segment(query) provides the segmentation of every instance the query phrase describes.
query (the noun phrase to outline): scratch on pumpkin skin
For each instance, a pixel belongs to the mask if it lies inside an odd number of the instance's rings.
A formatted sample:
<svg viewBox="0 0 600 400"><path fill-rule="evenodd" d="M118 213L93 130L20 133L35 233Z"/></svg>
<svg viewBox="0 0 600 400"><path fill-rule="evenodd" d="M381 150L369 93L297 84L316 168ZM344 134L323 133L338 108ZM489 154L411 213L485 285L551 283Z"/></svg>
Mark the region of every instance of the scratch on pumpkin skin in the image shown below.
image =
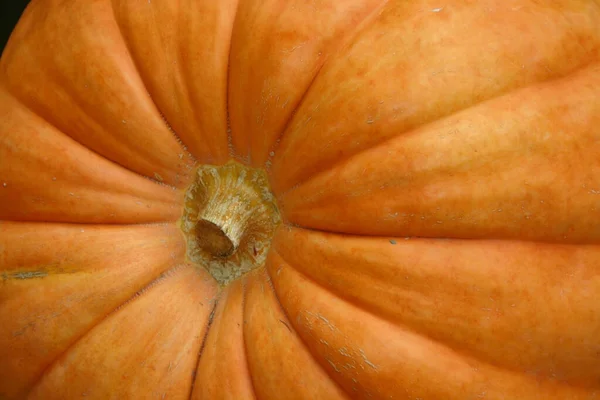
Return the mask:
<svg viewBox="0 0 600 400"><path fill-rule="evenodd" d="M329 327L331 331L339 331L337 327L328 320L327 318L320 314L316 314L316 315L308 311L306 311L306 313L312 316L316 316L316 317L324 322Z"/></svg>
<svg viewBox="0 0 600 400"><path fill-rule="evenodd" d="M362 349L359 349L359 351L362 357L364 362L372 368L374 369L378 369L377 365L376 365L369 361L366 355Z"/></svg>
<svg viewBox="0 0 600 400"><path fill-rule="evenodd" d="M337 366L329 359L326 359L327 361L332 367L336 372L341 373L341 369L340 371Z"/></svg>
<svg viewBox="0 0 600 400"><path fill-rule="evenodd" d="M338 352L342 355L347 357L351 357L351 355L350 355L345 347L343 347L339 349Z"/></svg>
<svg viewBox="0 0 600 400"><path fill-rule="evenodd" d="M344 365L344 369L348 371L348 370L352 369L356 369L355 365L350 363L347 363Z"/></svg>

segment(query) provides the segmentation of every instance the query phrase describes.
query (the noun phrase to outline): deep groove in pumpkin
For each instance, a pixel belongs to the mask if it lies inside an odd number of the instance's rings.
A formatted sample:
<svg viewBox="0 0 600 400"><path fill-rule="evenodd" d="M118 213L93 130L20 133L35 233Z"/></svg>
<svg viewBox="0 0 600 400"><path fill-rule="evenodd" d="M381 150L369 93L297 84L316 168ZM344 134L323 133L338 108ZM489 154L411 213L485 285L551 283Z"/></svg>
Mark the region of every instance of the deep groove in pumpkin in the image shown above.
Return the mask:
<svg viewBox="0 0 600 400"><path fill-rule="evenodd" d="M283 315L284 315L288 322L285 326L294 334L310 356L321 369L349 400L352 399L351 394L335 379L334 375L330 373L323 363L321 363L315 354L311 351L310 347L306 344L302 338L298 333L292 321L289 317L279 298L279 296L273 284L271 275L268 268L265 267L265 272L269 286L271 289L279 307Z"/></svg>
<svg viewBox="0 0 600 400"><path fill-rule="evenodd" d="M362 30L367 28L371 22L375 22L377 12L381 11L387 4L390 0L382 0L379 6L375 7L372 11L364 16L363 20L356 24L353 30L346 33L338 42L337 46L330 51L317 68L314 74L306 88L291 111L289 116L282 127L277 137L270 148L263 166L269 172L273 158L277 151L286 132L292 122L295 115L303 103L311 88L332 55L334 55L339 52L354 38L360 34Z"/></svg>
<svg viewBox="0 0 600 400"><path fill-rule="evenodd" d="M246 314L245 309L247 294L247 279L244 275L244 277L239 278L242 286L242 302L241 306L242 314L241 319L243 328L242 331L242 335L241 339L243 343L244 353L244 357L249 377L249 381L251 386L252 393L255 400L259 400L255 386L254 379L253 380L254 375L250 366L250 363L248 355L248 349L246 336L245 331Z"/></svg>
<svg viewBox="0 0 600 400"><path fill-rule="evenodd" d="M230 120L230 108L229 104L230 100L230 75L231 55L233 39L233 29L236 25L236 22L238 17L239 5L239 1L235 9L235 13L233 17L232 29L229 40L229 48L227 54L227 65L226 78L225 87L226 85L225 94L226 125L227 144L228 148L227 153L230 159L238 160L238 155L235 154L235 150L233 144L233 137Z"/></svg>
<svg viewBox="0 0 600 400"><path fill-rule="evenodd" d="M111 2L111 8L114 21L122 41L128 53L129 57L142 84L146 93L154 106L155 109L163 121L166 127L171 133L180 146L182 151L185 151L196 166L198 160L194 154L192 154L188 147L177 133L172 127L154 99L149 90L142 73L128 43L120 25L113 5ZM158 180L148 176L148 178L160 182ZM191 177L193 180L193 175Z"/></svg>
<svg viewBox="0 0 600 400"><path fill-rule="evenodd" d="M162 283L166 279L176 273L182 268L189 267L188 265L179 263L166 269L142 288L137 291L127 300L100 318L87 330L81 333L81 335L77 337L41 371L38 377L31 384L29 390L24 398L29 398L34 391L44 378L54 367L59 360L60 360L85 337L98 327L111 316L142 295L157 285Z"/></svg>
<svg viewBox="0 0 600 400"><path fill-rule="evenodd" d="M422 331L417 331L406 323L391 319L376 312L362 302L351 299L340 292L324 286L312 277L304 273L290 262L280 253L275 249L270 250L276 252L287 265L290 269L327 293L341 301L351 305L375 318L393 325L398 326L402 329L412 333L426 338L433 343L443 347L461 358L470 359L497 370L513 373L519 373L523 371L500 364L496 363L491 360L478 356L468 351L459 349L449 343L440 340ZM557 385L577 387L584 390L593 388L588 385L560 381L551 377L544 377L544 381ZM273 285L271 274L267 267L267 273L269 277L269 282L278 300L277 293ZM280 306L285 314L282 304ZM381 240L389 240L382 237Z"/></svg>
<svg viewBox="0 0 600 400"><path fill-rule="evenodd" d="M384 321L393 325L398 325L398 322L376 312L362 302L351 299L344 295L343 293L327 288L311 276L304 273L290 262L280 253L275 249L271 250L276 253L287 265L291 269L296 273L319 288L323 291L328 293L333 297L335 297L341 301L351 305L377 319ZM485 360L483 360L472 355L466 352L462 352L446 343L426 335L427 338L432 342L440 345L457 354L461 354L465 356L490 365L495 365ZM412 332L415 334L425 335L424 334L413 329L406 324L402 323L402 329ZM273 285L271 275L267 268L267 272L269 275L269 281L273 287L273 290L276 292ZM383 240L387 241L387 238L380 238Z"/></svg>
<svg viewBox="0 0 600 400"><path fill-rule="evenodd" d="M359 150L344 157L338 157L334 162L324 166L319 170L295 183L283 191L278 197L281 198L292 192L298 187L306 184L322 175L327 173L337 166L349 163L355 158L371 150L394 140L399 137L421 129L428 126L453 117L459 114L475 108L484 104L490 103L505 96L509 96L540 85L544 85L557 82L593 65L597 63L596 59L576 66L560 75L536 81L517 87L501 91L490 97L483 100L458 109L444 115L439 115L432 119L412 127L408 128L378 142L373 143Z"/></svg>
<svg viewBox="0 0 600 400"><path fill-rule="evenodd" d="M3 86L6 92L10 96L38 118L45 122L44 123L53 128L53 130L63 135L66 139L87 150L117 167L121 168L135 175L150 181L160 186L169 188L175 191L181 189L174 186L158 180L156 178L145 175L133 170L114 160L110 159L91 148L78 141L74 138L59 128L53 123L47 119L32 107L26 103L14 93L10 91L9 87Z"/></svg>
<svg viewBox="0 0 600 400"><path fill-rule="evenodd" d="M206 344L207 339L213 322L217 306L221 299L223 292L219 292L216 297L214 301L213 307L209 316L207 320L205 331L198 354L197 359L194 365L194 368L192 372L192 382L190 388L188 399L191 400L193 396L194 392L195 385L197 378L197 373L199 366Z"/></svg>

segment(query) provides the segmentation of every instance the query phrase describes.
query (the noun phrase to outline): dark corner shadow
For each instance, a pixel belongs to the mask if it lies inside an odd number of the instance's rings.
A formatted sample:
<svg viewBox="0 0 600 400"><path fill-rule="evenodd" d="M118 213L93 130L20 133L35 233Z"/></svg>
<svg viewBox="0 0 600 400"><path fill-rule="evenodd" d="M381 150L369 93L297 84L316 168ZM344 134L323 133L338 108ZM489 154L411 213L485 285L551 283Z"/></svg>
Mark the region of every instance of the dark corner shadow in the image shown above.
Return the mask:
<svg viewBox="0 0 600 400"><path fill-rule="evenodd" d="M0 0L0 52L3 52L5 46L18 20L29 2L29 0Z"/></svg>

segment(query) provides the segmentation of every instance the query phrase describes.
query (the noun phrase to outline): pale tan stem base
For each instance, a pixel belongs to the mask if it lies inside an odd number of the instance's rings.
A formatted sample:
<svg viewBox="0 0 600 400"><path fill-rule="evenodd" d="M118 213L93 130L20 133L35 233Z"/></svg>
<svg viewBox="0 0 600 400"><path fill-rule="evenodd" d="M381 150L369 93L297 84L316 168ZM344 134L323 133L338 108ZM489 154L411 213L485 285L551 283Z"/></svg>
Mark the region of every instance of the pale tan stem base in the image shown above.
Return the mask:
<svg viewBox="0 0 600 400"><path fill-rule="evenodd" d="M187 190L184 214L181 225L188 240L188 257L195 263L205 268L223 285L253 269L263 264L273 234L280 221L280 216L273 196L268 187L268 181L264 171L245 167L237 163L232 162L220 167L206 166L199 168L196 182Z"/></svg>

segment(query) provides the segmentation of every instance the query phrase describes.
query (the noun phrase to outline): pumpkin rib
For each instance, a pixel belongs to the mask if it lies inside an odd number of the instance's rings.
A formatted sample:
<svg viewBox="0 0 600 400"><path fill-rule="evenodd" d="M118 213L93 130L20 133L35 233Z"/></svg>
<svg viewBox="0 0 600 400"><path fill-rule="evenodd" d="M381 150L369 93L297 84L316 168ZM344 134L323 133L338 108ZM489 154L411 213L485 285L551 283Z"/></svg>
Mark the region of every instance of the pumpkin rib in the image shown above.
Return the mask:
<svg viewBox="0 0 600 400"><path fill-rule="evenodd" d="M66 349L70 344L113 310L172 266L174 257L184 260L185 245L175 224L153 227L103 225L87 226L85 230L71 224L48 224L43 228L35 222L23 223L10 221L0 223L0 264L0 319L4 319L3 328L0 332L0 370L8 373L0 382L0 391L12 396L26 389L39 373ZM1 249L12 249L8 253ZM22 369L17 368L22 363Z"/></svg>
<svg viewBox="0 0 600 400"><path fill-rule="evenodd" d="M192 400L193 398L197 372L199 368L200 361L202 357L206 344L207 339L211 328L217 307L217 305L221 299L223 291L220 291L215 298L214 304L212 309L208 318L204 336L202 340L200 348L192 375L193 376L189 391L188 400Z"/></svg>
<svg viewBox="0 0 600 400"><path fill-rule="evenodd" d="M18 94L11 90L10 86L3 84L0 79L0 86L4 91L29 112L44 121L49 126L67 138L88 150L103 159L117 166L152 182L160 186L172 189L173 190L181 190L181 189L150 176L141 173L129 168L113 159L110 159L100 153L94 149L87 146L63 131L55 124L40 114L23 100Z"/></svg>
<svg viewBox="0 0 600 400"><path fill-rule="evenodd" d="M445 115L440 115L431 120L421 123L399 132L378 142L371 143L355 152L336 158L333 162L324 164L320 169L300 180L278 193L276 185L272 183L274 193L279 200L297 188L309 183L314 179L329 172L336 167L343 164L350 163L352 159L356 158L373 149L382 146L396 139L401 136L420 130L445 120L449 120L459 114L466 112L475 108L495 101L501 98L511 96L522 91L531 89L540 86L558 82L569 77L598 63L598 59L592 59L571 69L567 73L552 77L548 79L543 79L523 85L523 86L511 88L506 91L502 91L482 101L473 103L465 107L459 108Z"/></svg>
<svg viewBox="0 0 600 400"><path fill-rule="evenodd" d="M600 150L596 135L599 105L597 93L591 89L600 80L600 64L595 63L558 81L547 82L493 102L484 104L473 110L392 140L322 173L279 200L286 217L300 226L338 232L381 236L450 237L490 239L506 238L555 243L599 243L598 231L594 229L593 221L599 210L595 201L599 181L600 166L597 156Z"/></svg>
<svg viewBox="0 0 600 400"><path fill-rule="evenodd" d="M303 3L295 6L291 3L270 0L266 2L250 1L240 3L239 17L233 32L230 83L230 97L237 101L229 101L233 138L233 146L238 156L250 161L252 167L267 166L272 147L278 147L277 139L283 132L282 127L290 120L299 102L331 53L336 51L352 31L356 31L371 12L380 4L381 0L337 2L331 0L315 3ZM303 18L311 19L310 24L300 25ZM256 65L261 65L265 61L264 67L254 71ZM255 41L247 42L246 37L253 37ZM296 24L299 29L289 29ZM295 78L290 82L290 75Z"/></svg>
<svg viewBox="0 0 600 400"><path fill-rule="evenodd" d="M202 333L209 315L213 297L216 293L216 286L206 273L201 273L190 263L181 263L166 273L152 285L145 288L104 322L87 335L51 368L32 392L32 398L47 398L48 393L56 392L61 393L55 398L72 398L93 390L98 398L109 398L114 392L131 399L141 393L170 393L177 398L185 397L191 385L195 357L201 345ZM104 351L105 346L118 350L109 352ZM89 379L96 383L91 388ZM65 386L65 377L69 383ZM141 329L144 325L149 330Z"/></svg>
<svg viewBox="0 0 600 400"><path fill-rule="evenodd" d="M278 294L272 281L271 273L268 267L264 267L268 283L280 308L281 311L288 321L287 325L307 351L308 354L312 357L316 364L320 366L322 371L330 378L346 397L346 398L351 399L352 395L336 380L332 374L322 363L316 356L298 333L292 321L287 312L283 306L281 302ZM275 251L272 248L271 251Z"/></svg>
<svg viewBox="0 0 600 400"><path fill-rule="evenodd" d="M108 223L84 222L68 222L45 220L37 220L33 221L29 220L6 220L0 219L0 227L2 223L14 223L35 224L39 224L40 226L50 224L55 224L77 226L97 226L118 227L125 226L123 227L132 226L145 227L162 226L166 226L171 225L177 222L177 219L160 221L142 222L120 223L122 222Z"/></svg>
<svg viewBox="0 0 600 400"><path fill-rule="evenodd" d="M60 224L78 226L124 226L166 226L177 222L179 218L171 220L159 220L147 222L119 222L109 223L111 222L100 223L92 221L88 222L70 222L66 221L44 220L37 220L15 219L7 220L9 219L0 219L0 225L5 222L10 223L33 223L42 225L47 224Z"/></svg>
<svg viewBox="0 0 600 400"><path fill-rule="evenodd" d="M595 10L580 1L571 1L552 6L532 2L521 6L519 2L495 2L490 0L475 3L461 2L435 14L419 8L422 3L391 3L379 23L351 47L345 56L322 72L323 78L318 82L311 98L298 114L295 122L285 137L272 165L281 169L274 174L274 189L280 193L342 157L383 138L432 119L473 102L482 100L513 87L563 74L598 55L600 41ZM553 33L546 39L544 35L549 27ZM477 56L476 48L481 48L481 57ZM498 51L487 51L489 45ZM506 24L514 16L514 23Z"/></svg>
<svg viewBox="0 0 600 400"><path fill-rule="evenodd" d="M0 202L5 205L0 214L4 219L24 222L35 221L105 224L125 223L174 222L180 217L179 205L184 194L164 185L155 185L144 176L105 157L79 142L36 113L0 83L0 96L3 104L12 109L2 120L0 129L5 131L1 139L0 152L6 160L0 167L9 186L0 191ZM57 152L56 156L47 155L42 151ZM47 169L43 165L51 160L53 161Z"/></svg>
<svg viewBox="0 0 600 400"><path fill-rule="evenodd" d="M157 285L160 284L186 266L186 263L179 263L168 269L141 289L134 294L127 300L108 313L84 332L71 343L44 368L37 379L33 382L25 398L29 398L43 379L52 369L56 363L68 353L85 337L91 332L98 327L111 316L118 312L139 297L143 295Z"/></svg>
<svg viewBox="0 0 600 400"><path fill-rule="evenodd" d="M155 279L145 286L139 290L127 300L106 315L106 316L103 320L109 317L113 314L125 308L129 304L139 297L143 295L149 291L156 286L162 283L167 279L172 276L176 274L182 269L189 266L185 262L181 262L174 265L166 270L162 273ZM97 326L101 325L102 321L95 325Z"/></svg>
<svg viewBox="0 0 600 400"><path fill-rule="evenodd" d="M307 274L284 257L280 252L275 249L271 250L286 263L293 270L304 278L328 293L347 303L351 304L361 310L375 317L394 325L398 324L398 321L392 319L387 315L377 312L362 301L357 301L351 298L347 295L338 290L333 290L325 286L319 281L313 277ZM448 344L440 342L428 335L423 335L432 341L436 342L450 349L452 348ZM406 324L402 324L402 329L418 334L419 332L409 328ZM271 279L271 272L268 268L269 276ZM332 233L336 235L341 235L336 233ZM388 240L387 238L383 238L381 239ZM303 230L307 228L299 228Z"/></svg>
<svg viewBox="0 0 600 400"><path fill-rule="evenodd" d="M228 0L221 2L199 2L187 0L179 3L123 2L113 1L113 12L139 74L158 109L190 153L204 164L222 164L228 161L226 99L227 63L229 46L228 42L238 0ZM199 15L203 22L197 24ZM157 57L148 57L149 53Z"/></svg>
<svg viewBox="0 0 600 400"><path fill-rule="evenodd" d="M192 393L192 399L199 400L217 398L256 400L253 384L249 370L245 344L243 336L244 324L244 318L242 285L245 279L240 278L223 288L219 296L219 301L216 307L211 327L204 344L204 351L195 372L195 388ZM228 377L225 382L219 377Z"/></svg>
<svg viewBox="0 0 600 400"><path fill-rule="evenodd" d="M393 320L388 316L376 312L362 302L353 301L346 295L338 291L334 291L324 285L313 277L308 275L295 266L290 262L279 252L275 249L270 250L275 253L296 273L331 295L346 303L350 304L374 317L391 324L397 325L398 321ZM458 351L447 344L439 341L427 335L423 335L419 335L425 337L431 341L443 346L449 350L458 354L463 352ZM410 328L406 325L402 323L402 329L416 335L420 333ZM268 267L267 269L269 276L269 282L273 290L276 291L271 280L272 278L272 273ZM465 355L470 357L470 355L466 354ZM279 302L279 297L277 297L277 298ZM283 307L280 302L280 306Z"/></svg>
<svg viewBox="0 0 600 400"><path fill-rule="evenodd" d="M288 127L292 122L295 115L300 107L303 103L311 87L318 77L320 72L323 68L327 61L326 58L318 67L314 75L301 95L296 105L292 109L280 132L272 144L272 146L266 160L263 164L263 168L269 171L272 164L272 160L277 152L278 149L281 143L281 140L285 134ZM252 159L250 150L249 149L248 154L251 164Z"/></svg>
<svg viewBox="0 0 600 400"><path fill-rule="evenodd" d="M395 366L381 365L374 359L374 365L367 364L376 371L370 386L391 389L376 381L387 376L389 382L389 378L398 374L399 382L403 382L399 389L411 390L413 385L435 391L446 390L445 395L429 395L436 399L447 399L451 393L455 399L472 398L475 390L485 393L491 389L493 394L498 398L509 393L522 395L509 398L546 399L564 399L579 400L588 399L590 394L595 389L594 385L581 387L566 382L553 379L549 374L540 376L535 374L536 370L527 370L519 373L507 368L501 368L474 357L464 356L445 345L413 331L387 321L363 310L354 303L343 300L287 264L283 278L278 279L276 286L288 292L286 299L294 303L301 302L303 306L297 304L293 306L298 318L291 320L301 323L301 316L309 315L315 321L304 323L305 337L310 337L315 345L325 350L318 355L326 360L327 353L338 353L335 348L343 345L345 349L360 349L357 344L350 344L353 340L368 344L370 340L377 341L381 339L377 336L379 332L387 337L376 347L371 347L372 352L377 350ZM371 333L371 339L362 337L362 333L355 328L341 323L357 323L356 318L350 319L348 313L340 310L336 307L328 310L329 315L322 312L329 307L331 302L369 319L366 325L375 324L381 328ZM409 378L412 374L423 375L425 370L432 368L438 369L442 377L431 376L431 381ZM391 357L389 350L385 350L387 340L394 344L407 358L404 362L400 352ZM320 299L320 313L315 309L311 310L305 306L315 297ZM319 335L320 330L331 333L332 339L327 343L317 343L324 337ZM308 283L309 287L299 287L298 281ZM348 331L352 327L356 337L348 336ZM418 359L418 366L412 363L411 358ZM349 379L343 374L338 374L339 379ZM344 336L344 341L337 341L340 334ZM423 351L430 354L429 358L421 355ZM360 360L361 356L357 354L353 360ZM299 300L294 297L303 292ZM295 296L290 295L290 287L294 288L292 292ZM466 396L463 390L469 392L470 396ZM431 359L432 355L441 359ZM377 398L384 398L384 393ZM329 319L335 317L334 323ZM440 385L440 378L444 384Z"/></svg>
<svg viewBox="0 0 600 400"><path fill-rule="evenodd" d="M263 167L269 168L275 155L288 128L293 121L294 117L306 98L314 83L319 76L322 70L334 54L341 52L350 41L357 36L372 23L376 22L376 14L386 6L389 0L381 0L381 3L370 12L366 14L360 22L353 29L346 33L338 40L337 45L332 48L324 59L320 63L317 68L300 97L292 108L279 133L274 139L266 159L263 163ZM251 145L249 140L248 156L252 162Z"/></svg>
<svg viewBox="0 0 600 400"><path fill-rule="evenodd" d="M226 136L228 149L227 150L230 159L238 159L235 155L235 148L233 144L233 136L230 117L230 97L231 75L231 63L232 53L233 33L238 17L241 0L239 0L235 8L235 13L233 17L233 21L227 54L226 68L227 68L226 74L225 91L225 102L226 124Z"/></svg>
<svg viewBox="0 0 600 400"><path fill-rule="evenodd" d="M275 249L271 250L278 255L292 270L324 291L335 297L341 301L350 304L359 309L380 320L400 327L402 330L425 338L432 342L442 346L449 351L457 355L461 355L468 358L472 358L480 362L494 367L498 367L507 371L515 372L501 366L497 366L477 357L455 348L449 344L441 341L429 335L418 331L410 327L404 323L398 325L398 321L392 319L387 315L376 312L370 307L362 302L353 300L343 293L327 287L313 277L305 273L298 268ZM271 279L271 272L268 268L269 274L269 281L274 291L275 290Z"/></svg>
<svg viewBox="0 0 600 400"><path fill-rule="evenodd" d="M301 340L289 326L291 322L279 306L274 292L268 288L268 273L263 269L258 269L245 276L248 287L244 331L250 345L247 352L249 361L254 368L252 378L255 382L255 388L259 398L264 399L280 398L282 392L287 394L286 399L296 399L300 400L318 398L343 400L347 398L346 394L328 375L305 347ZM298 364L304 369L297 369Z"/></svg>
<svg viewBox="0 0 600 400"><path fill-rule="evenodd" d="M363 234L339 231L310 227L306 227L285 219L284 222L286 226L293 228L324 234L338 235L350 238L368 238L375 239L379 238L385 240L402 240L406 239L423 240L463 241L502 241L511 242L526 241L505 237L483 239L479 238L465 238L438 236L434 237L413 235L409 236L393 235L386 236L385 235L365 233ZM558 242L539 240L527 240L526 243L537 244L545 244L554 245ZM562 245L575 246L582 246L599 245L600 243L571 243L561 243Z"/></svg>
<svg viewBox="0 0 600 400"><path fill-rule="evenodd" d="M336 294L333 293L318 282L314 281L311 277L308 277L290 264L275 250L273 250L286 264L292 271L305 279L332 297L338 299L339 301L357 308L358 309L365 312L370 316L381 321L389 323L415 336L419 336L416 332L406 329L403 327L401 328L385 319L375 315L368 310L366 310L360 305L350 302ZM331 371L322 364L316 354L314 354L309 346L305 344L309 352L321 367L327 371ZM327 372L331 378L338 386L342 387L346 394L350 395L350 394L333 375ZM271 271L268 269L269 282L273 287L275 293L279 302L279 297L272 281ZM442 346L450 352L455 353L453 350L449 349L444 345L436 342L427 337L428 338L425 339ZM292 327L303 343L302 337L297 332L297 330L292 322ZM325 324L329 325L331 323L325 318ZM337 369L333 364L331 364L332 368ZM377 368L377 366L371 365L372 368ZM289 317L288 320L293 321ZM320 358L326 359L324 356ZM280 306L283 307L280 302Z"/></svg>
<svg viewBox="0 0 600 400"><path fill-rule="evenodd" d="M326 281L338 283L334 274L327 274L318 278L313 275L315 270L321 269L323 267L308 268L313 274L308 273L284 256L278 249L277 244L274 244L273 250L287 266L304 278L319 287L324 291L333 295L343 301L349 303L375 317L394 325L399 326L404 330L426 338L432 342L436 343L457 354L497 369L510 372L516 374L523 373L515 366L518 364L501 363L497 360L491 357L489 352L477 345L460 345L460 339L456 337L447 336L443 333L437 332L429 326L425 325L418 329L414 326L420 322L418 321L403 320L399 317L394 318L390 312L380 307L378 308L375 302L369 303L367 299L356 295L356 290L347 292L343 291L342 286L334 283L329 286L325 284ZM339 255L324 252L320 258L316 258L313 254L307 258L315 257L317 263L320 261L331 259L332 265L338 265L339 269L351 268L351 265L345 264L337 258ZM568 382L569 387L570 386L588 390L592 388L590 383L579 382L576 378ZM379 238L354 236L356 238L370 240L380 239L384 243L389 243L389 238L383 237ZM346 235L335 234L331 233L324 233L328 236L333 236L338 243L343 240ZM309 241L297 244L300 246L308 246L316 244ZM341 251L341 255L345 253L345 259L346 263L350 262L347 252ZM397 246L401 246L404 241L402 238L397 238ZM569 249L581 246L568 244L563 246ZM292 237L282 239L282 241L295 242ZM485 328L483 331L491 334L491 328ZM436 241L439 239L432 239L428 238L427 241ZM501 312L507 311L500 305ZM573 256L572 262L576 262L577 258ZM286 254L291 255L288 247ZM354 288L353 284L349 282L350 287ZM419 263L414 266L419 268ZM600 247L594 246L596 249L600 249ZM460 240L453 240L451 241L457 242ZM528 243L529 247L534 245ZM411 283L406 283L409 287ZM316 241L319 239L312 239ZM318 249L322 251L325 249ZM482 307L486 305L481 304Z"/></svg>
<svg viewBox="0 0 600 400"><path fill-rule="evenodd" d="M53 120L55 125L61 126L64 133L88 144L104 157L116 160L119 164L158 181L164 179L173 185L182 188L189 184L192 161L186 157L178 158L176 154L181 154L181 146L167 130L154 105L148 99L131 58L118 56L127 55L127 51L116 26L106 34L106 40L98 40L99 48L95 55L88 50L96 43L90 37L94 29L99 29L95 22L91 29L76 23L72 29L67 22L58 33L54 31L49 35L38 34L43 30L52 29L54 19L45 17L46 12L55 18L69 11L80 14L82 18L90 18L90 12L99 12L98 21L103 20L111 25L115 24L112 7L104 2L89 4L78 2L65 4L49 1L40 1L31 3L23 17L24 21L39 20L35 28L23 22L15 30L15 35L3 54L0 79L21 95L21 100L45 120ZM98 97L84 92L82 87L85 77L94 79L93 83L101 89L106 88L110 96L114 95L125 104L122 112L127 112L127 120L119 118L119 112L111 108L110 102L105 105L98 102ZM41 77L48 81L48 87L56 87L57 93L49 94L32 90L31 84L41 85L36 80L31 59L49 60L48 73L42 72ZM64 65L73 65L83 51L93 55L97 65L90 68L84 68L83 72L68 76ZM82 42L75 38L72 46L66 46L56 37L65 34L80 34ZM107 51L106 46L114 45L118 46L105 64L96 54ZM71 116L61 112L56 107L66 104L74 109ZM45 45L57 46L56 57L40 48ZM126 87L124 91L108 83L115 82L115 78ZM29 85L18 81L28 76L34 77ZM25 41L21 50L15 43L19 40ZM140 126L127 125L129 120ZM47 42L42 37L49 38Z"/></svg>
<svg viewBox="0 0 600 400"><path fill-rule="evenodd" d="M31 112L41 119L55 130L71 140L76 143L84 147L95 154L113 164L135 174L156 184L160 186L168 188L174 190L182 190L178 188L165 182L162 182L155 178L138 172L133 170L114 160L108 158L96 151L96 150L89 147L80 142L71 136L67 134L54 124L43 116L39 114L28 105L18 98L16 94L11 92L6 86L5 89L11 96L25 107Z"/></svg>
<svg viewBox="0 0 600 400"><path fill-rule="evenodd" d="M142 74L137 61L133 54L129 43L121 28L115 11L113 2L110 2L113 17L119 33L134 67L137 75L139 77L144 89L159 115L163 121L166 127L172 134L176 140L191 159L195 165L199 162L196 156L190 152L188 147L174 129L165 116L149 91L148 86Z"/></svg>

